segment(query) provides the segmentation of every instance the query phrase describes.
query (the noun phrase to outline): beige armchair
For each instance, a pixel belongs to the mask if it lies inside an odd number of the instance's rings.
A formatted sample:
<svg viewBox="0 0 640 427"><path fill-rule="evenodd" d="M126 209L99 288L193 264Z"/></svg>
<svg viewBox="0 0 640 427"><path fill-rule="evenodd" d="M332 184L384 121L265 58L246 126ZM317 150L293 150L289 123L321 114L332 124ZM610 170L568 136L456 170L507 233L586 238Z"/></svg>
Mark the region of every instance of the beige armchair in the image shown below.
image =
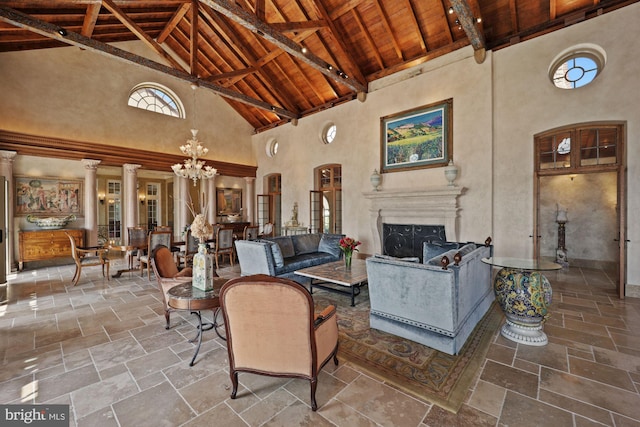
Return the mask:
<svg viewBox="0 0 640 427"><path fill-rule="evenodd" d="M315 411L317 407L315 396L319 371L332 357L337 366L338 332L335 306L329 306L319 315L314 314L314 304L310 293L305 287L291 280L263 275L254 275L232 279L223 286L220 293L220 301L226 327L227 346L229 355L230 375L233 387L231 398L235 399L238 387L238 373L242 372L279 377L292 377L309 379L311 388L311 408Z"/></svg>
<svg viewBox="0 0 640 427"><path fill-rule="evenodd" d="M166 329L170 329L170 314L171 310L168 304L168 291L175 286L192 280L192 268L186 268L179 271L169 248L163 245L158 245L151 255L151 264L158 283L158 286L162 293L162 299L165 311Z"/></svg>

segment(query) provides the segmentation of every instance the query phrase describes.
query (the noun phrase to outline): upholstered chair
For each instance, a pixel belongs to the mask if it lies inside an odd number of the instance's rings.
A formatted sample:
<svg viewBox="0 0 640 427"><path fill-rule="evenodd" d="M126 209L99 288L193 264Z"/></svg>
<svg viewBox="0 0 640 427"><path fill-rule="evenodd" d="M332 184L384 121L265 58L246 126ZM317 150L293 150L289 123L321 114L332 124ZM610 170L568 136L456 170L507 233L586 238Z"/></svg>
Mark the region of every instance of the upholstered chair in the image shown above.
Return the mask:
<svg viewBox="0 0 640 427"><path fill-rule="evenodd" d="M216 237L216 241L214 253L216 264L216 269L220 268L219 267L219 259L221 256L223 260L225 255L229 256L231 267L234 263L233 228L222 227L218 229Z"/></svg>
<svg viewBox="0 0 640 427"><path fill-rule="evenodd" d="M148 235L147 254L141 255L139 259L140 265L140 273L142 277L146 265L146 268L149 281L151 278L151 265L149 260L150 258L149 254L154 250L157 246L162 245L170 248L172 240L172 231L151 231Z"/></svg>
<svg viewBox="0 0 640 427"><path fill-rule="evenodd" d="M192 280L192 268L186 268L179 271L172 254L169 248L164 245L160 245L155 248L151 255L151 265L157 280L158 286L162 294L162 299L165 311L166 329L170 329L170 313L171 309L168 305L168 291L173 287Z"/></svg>
<svg viewBox="0 0 640 427"><path fill-rule="evenodd" d="M253 275L233 279L224 284L220 293L220 301L225 323L231 380L233 388L230 398L235 399L238 388L238 372L245 372L269 376L302 378L310 381L311 391L311 407L315 412L317 405L315 397L318 375L323 366L332 358L337 366L338 332L335 307L329 306L319 314L314 314L314 304L310 293L305 287L291 280L264 275Z"/></svg>
<svg viewBox="0 0 640 427"><path fill-rule="evenodd" d="M192 264L193 257L198 251L198 239L192 235L189 229L186 234L185 241L185 251L179 251L177 255L178 261L178 265L184 265L186 268L191 262Z"/></svg>
<svg viewBox="0 0 640 427"><path fill-rule="evenodd" d="M106 274L107 280L110 280L109 271L109 260L106 255L106 249L100 248L81 248L77 247L75 240L71 235L65 232L70 241L72 254L76 267L74 275L72 279L73 286L76 286L80 278L82 269L83 267L96 266L102 266L102 274L105 278L105 265L106 267Z"/></svg>
<svg viewBox="0 0 640 427"><path fill-rule="evenodd" d="M243 239L246 240L256 240L258 237L259 230L259 226L255 225L254 226L250 225L247 225L244 230L243 235Z"/></svg>

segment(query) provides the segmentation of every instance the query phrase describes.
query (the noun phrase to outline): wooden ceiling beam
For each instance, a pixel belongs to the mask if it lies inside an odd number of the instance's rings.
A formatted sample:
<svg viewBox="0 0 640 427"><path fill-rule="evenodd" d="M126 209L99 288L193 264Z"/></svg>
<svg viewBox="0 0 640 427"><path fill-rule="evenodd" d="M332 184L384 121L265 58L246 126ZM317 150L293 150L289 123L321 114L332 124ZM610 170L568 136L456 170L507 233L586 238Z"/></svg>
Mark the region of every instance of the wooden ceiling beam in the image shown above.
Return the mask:
<svg viewBox="0 0 640 427"><path fill-rule="evenodd" d="M180 69L173 68L123 50L111 45L99 42L95 40L67 30L63 28L31 17L13 9L0 5L0 20L12 25L17 26L67 44L90 50L96 53L159 72L189 83L195 83L200 86L208 89L223 97L256 107L260 109L271 111L281 117L298 118L297 114L287 110L273 106L267 103L193 76Z"/></svg>
<svg viewBox="0 0 640 427"><path fill-rule="evenodd" d="M366 0L347 0L342 2L340 6L330 12L330 18L333 22L338 19L344 15L352 10L356 9L356 8Z"/></svg>
<svg viewBox="0 0 640 427"><path fill-rule="evenodd" d="M243 77L250 74L257 72L257 67L249 67L244 69L239 69L234 71L212 75L206 78L206 80L213 82L229 79L237 77Z"/></svg>
<svg viewBox="0 0 640 427"><path fill-rule="evenodd" d="M328 27L327 21L320 19L322 20L313 20L296 22L292 22L270 23L269 24L273 29L283 33L292 32L297 32L301 30L318 30L323 29Z"/></svg>
<svg viewBox="0 0 640 427"><path fill-rule="evenodd" d="M410 0L405 0L405 7L409 12L412 22L416 32L417 38L419 41L423 52L426 53L428 49L426 42L425 37L419 24L415 12L415 10Z"/></svg>
<svg viewBox="0 0 640 427"><path fill-rule="evenodd" d="M266 22L266 9L265 0L256 0L255 11L257 18L261 20Z"/></svg>
<svg viewBox="0 0 640 427"><path fill-rule="evenodd" d="M199 25L198 0L192 0L191 9L191 20L189 52L190 54L190 71L193 76L198 76L198 31Z"/></svg>
<svg viewBox="0 0 640 427"><path fill-rule="evenodd" d="M397 56L400 60L405 60L404 55L399 45L392 28L390 26L387 14L378 0L374 0L374 3L381 17L381 21L389 36L392 42L395 51Z"/></svg>
<svg viewBox="0 0 640 427"><path fill-rule="evenodd" d="M181 5L164 28L156 40L160 44L164 43L173 30L174 30L185 15L192 7L191 3L186 3Z"/></svg>
<svg viewBox="0 0 640 427"><path fill-rule="evenodd" d="M250 67L257 68L257 73L268 87L275 99L285 108L291 111L295 111L298 109L295 106L287 101L288 94L282 95L278 93L283 89L277 90L278 85L264 69L263 67L258 66L257 61L252 52L249 51L234 29L224 21L220 15L216 14L211 10L207 10L206 16L210 23L214 24L221 30L220 35L226 38L229 45L235 47L234 51L246 61ZM206 6L203 6L203 10L210 9Z"/></svg>
<svg viewBox="0 0 640 427"><path fill-rule="evenodd" d="M363 22L359 12L354 8L352 11L353 16L361 31L364 35L367 42L372 51L380 69L384 69L385 65L384 61L369 31Z"/></svg>
<svg viewBox="0 0 640 427"><path fill-rule="evenodd" d="M86 14L83 23L81 34L86 37L92 37L93 33L101 7L101 3L94 3L88 5Z"/></svg>
<svg viewBox="0 0 640 427"><path fill-rule="evenodd" d="M156 42L148 35L132 20L111 0L103 0L103 6L107 9L138 38L162 58L175 68L182 69L184 67L169 54Z"/></svg>
<svg viewBox="0 0 640 427"><path fill-rule="evenodd" d="M355 92L367 92L367 86L353 78L348 76L342 70L336 70L334 66L326 62L310 52L303 53L301 46L274 29L270 25L236 5L235 3L228 0L199 0L203 3L206 4L218 12L264 38L276 46L325 75L337 83L348 87Z"/></svg>
<svg viewBox="0 0 640 427"><path fill-rule="evenodd" d="M482 63L486 56L486 44L484 34L480 30L472 9L468 1L466 0L451 0L452 6L456 14L460 24L465 32L474 50L474 55L477 63Z"/></svg>
<svg viewBox="0 0 640 427"><path fill-rule="evenodd" d="M320 0L314 0L313 3L316 7L322 18L328 22L330 33L335 40L336 40L339 53L347 59L350 72L354 73L354 77L359 81L365 81L365 78L360 68L355 60L349 52L349 49L339 29L330 18L328 13Z"/></svg>

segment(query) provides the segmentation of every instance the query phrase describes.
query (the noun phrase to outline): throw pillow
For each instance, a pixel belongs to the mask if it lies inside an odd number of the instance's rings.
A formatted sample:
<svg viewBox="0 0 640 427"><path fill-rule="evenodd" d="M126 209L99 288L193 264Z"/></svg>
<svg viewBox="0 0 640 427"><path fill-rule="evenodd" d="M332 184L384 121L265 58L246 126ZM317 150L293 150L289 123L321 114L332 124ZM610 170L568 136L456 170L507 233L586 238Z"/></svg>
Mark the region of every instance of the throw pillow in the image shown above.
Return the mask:
<svg viewBox="0 0 640 427"><path fill-rule="evenodd" d="M284 266L284 262L283 255L280 249L279 245L273 242L269 242L273 256L275 265L280 268Z"/></svg>
<svg viewBox="0 0 640 427"><path fill-rule="evenodd" d="M387 260L400 261L416 263L419 263L420 261L419 257L395 257L387 255L381 254L375 254L374 257Z"/></svg>
<svg viewBox="0 0 640 427"><path fill-rule="evenodd" d="M290 236L280 236L268 239L268 240L277 243L280 248L283 258L289 258L295 256L295 252L292 240Z"/></svg>
<svg viewBox="0 0 640 427"><path fill-rule="evenodd" d="M322 234L320 240L317 251L333 255L336 259L340 258L341 254L341 250L339 246L339 242L342 237L341 235Z"/></svg>
<svg viewBox="0 0 640 427"><path fill-rule="evenodd" d="M442 254L448 250L460 248L461 244L456 242L429 241L423 243L423 261L425 264L429 262L429 260L438 255Z"/></svg>
<svg viewBox="0 0 640 427"><path fill-rule="evenodd" d="M296 235L292 236L293 245L295 250L295 254L298 255L318 252L318 246L321 238L319 234L303 234L301 235Z"/></svg>

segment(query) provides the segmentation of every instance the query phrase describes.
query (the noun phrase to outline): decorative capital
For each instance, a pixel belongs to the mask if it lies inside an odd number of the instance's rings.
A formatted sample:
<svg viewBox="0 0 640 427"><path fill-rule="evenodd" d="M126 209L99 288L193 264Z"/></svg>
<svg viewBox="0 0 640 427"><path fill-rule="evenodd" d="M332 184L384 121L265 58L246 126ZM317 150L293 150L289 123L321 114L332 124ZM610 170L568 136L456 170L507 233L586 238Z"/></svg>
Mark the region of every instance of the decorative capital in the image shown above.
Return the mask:
<svg viewBox="0 0 640 427"><path fill-rule="evenodd" d="M87 159L82 159L81 162L84 165L85 169L89 170L94 169L94 171L101 162L101 160Z"/></svg>
<svg viewBox="0 0 640 427"><path fill-rule="evenodd" d="M141 167L141 165L137 164L123 164L123 170L131 174L135 174L137 169Z"/></svg>
<svg viewBox="0 0 640 427"><path fill-rule="evenodd" d="M17 154L17 151L0 150L0 159L4 161L11 162L13 161Z"/></svg>

